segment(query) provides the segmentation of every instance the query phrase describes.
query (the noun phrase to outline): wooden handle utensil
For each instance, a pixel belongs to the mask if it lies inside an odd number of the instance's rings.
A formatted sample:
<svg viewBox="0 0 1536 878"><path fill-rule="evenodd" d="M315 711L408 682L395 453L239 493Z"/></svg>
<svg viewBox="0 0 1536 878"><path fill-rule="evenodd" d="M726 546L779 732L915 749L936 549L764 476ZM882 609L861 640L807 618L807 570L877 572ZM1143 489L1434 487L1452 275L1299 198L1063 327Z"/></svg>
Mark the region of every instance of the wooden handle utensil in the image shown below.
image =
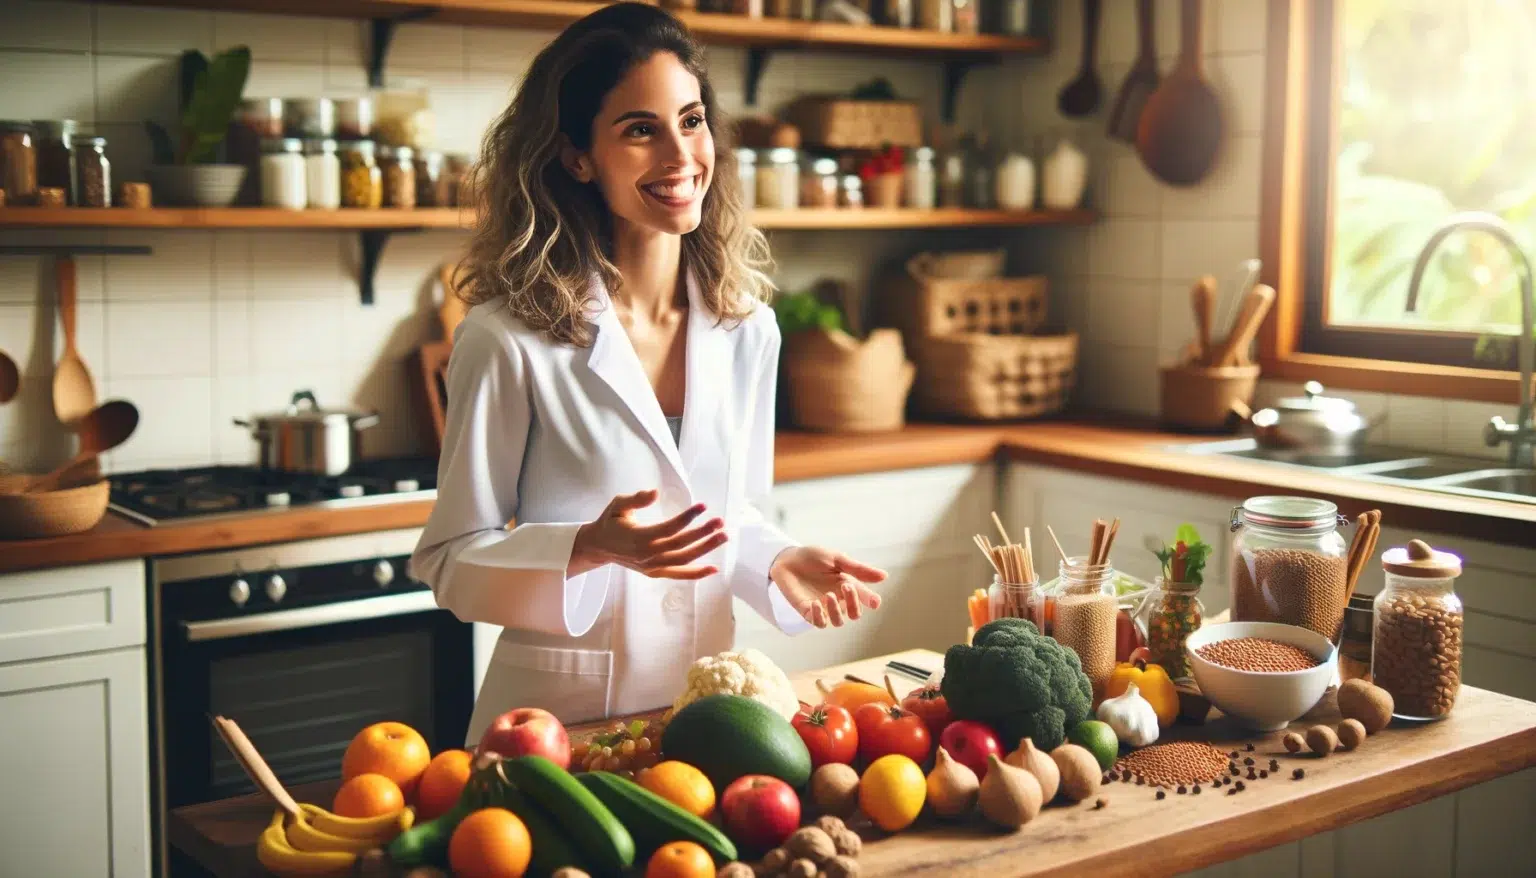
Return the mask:
<svg viewBox="0 0 1536 878"><path fill-rule="evenodd" d="M1211 328L1216 282L1214 277L1208 275L1200 278L1191 291L1191 301L1196 323L1198 352L1196 358L1196 365L1206 365L1210 356L1212 340Z"/></svg>
<svg viewBox="0 0 1536 878"><path fill-rule="evenodd" d="M301 812L298 804L282 785L266 762L235 722L222 716L213 716L211 720L215 729L252 781L274 801L276 805L292 818L299 819Z"/></svg>
<svg viewBox="0 0 1536 878"><path fill-rule="evenodd" d="M1275 299L1275 291L1269 285L1259 284L1252 289L1244 300L1242 308L1229 334L1211 358L1210 365L1218 367L1240 365L1247 359L1247 350Z"/></svg>

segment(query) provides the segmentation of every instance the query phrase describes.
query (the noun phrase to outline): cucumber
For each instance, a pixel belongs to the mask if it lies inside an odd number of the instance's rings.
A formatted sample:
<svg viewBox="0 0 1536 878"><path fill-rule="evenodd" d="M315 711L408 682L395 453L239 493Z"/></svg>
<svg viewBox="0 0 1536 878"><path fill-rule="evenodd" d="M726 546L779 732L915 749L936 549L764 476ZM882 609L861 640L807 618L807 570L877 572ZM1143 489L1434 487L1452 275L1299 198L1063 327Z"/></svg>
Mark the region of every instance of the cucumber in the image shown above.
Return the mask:
<svg viewBox="0 0 1536 878"><path fill-rule="evenodd" d="M563 867L572 866L588 872L592 871L577 852L569 839L562 833L549 816L511 783L507 780L498 792L499 804L519 817L523 822L529 834L531 843L531 857L528 874L534 876L546 876Z"/></svg>
<svg viewBox="0 0 1536 878"><path fill-rule="evenodd" d="M474 771L459 798L448 811L429 821L414 824L391 841L384 849L391 863L403 870L419 866L433 866L446 867L448 863L448 846L454 831L462 820L474 811L493 803L496 788L500 786L500 781L495 772L495 765Z"/></svg>
<svg viewBox="0 0 1536 878"><path fill-rule="evenodd" d="M566 831L574 844L587 853L595 872L603 874L620 873L634 864L634 840L625 827L602 802L564 770L548 759L537 755L526 755L502 762L505 775L531 802L541 808Z"/></svg>
<svg viewBox="0 0 1536 878"><path fill-rule="evenodd" d="M648 860L653 851L670 842L685 840L695 842L708 851L719 865L737 860L737 849L730 839L708 822L633 782L610 772L596 771L577 775L576 779L599 799L629 830L634 840L637 861Z"/></svg>

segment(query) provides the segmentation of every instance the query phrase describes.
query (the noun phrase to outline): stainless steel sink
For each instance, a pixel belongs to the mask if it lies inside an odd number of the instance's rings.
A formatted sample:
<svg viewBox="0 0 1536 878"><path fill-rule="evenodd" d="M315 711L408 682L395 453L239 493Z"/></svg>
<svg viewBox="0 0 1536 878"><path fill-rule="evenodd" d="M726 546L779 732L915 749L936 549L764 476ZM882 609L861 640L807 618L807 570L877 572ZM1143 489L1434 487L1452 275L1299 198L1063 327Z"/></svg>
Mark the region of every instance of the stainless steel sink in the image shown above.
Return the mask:
<svg viewBox="0 0 1536 878"><path fill-rule="evenodd" d="M1527 497L1536 497L1536 470L1512 469L1484 469L1435 479L1434 484L1501 494L1520 495Z"/></svg>

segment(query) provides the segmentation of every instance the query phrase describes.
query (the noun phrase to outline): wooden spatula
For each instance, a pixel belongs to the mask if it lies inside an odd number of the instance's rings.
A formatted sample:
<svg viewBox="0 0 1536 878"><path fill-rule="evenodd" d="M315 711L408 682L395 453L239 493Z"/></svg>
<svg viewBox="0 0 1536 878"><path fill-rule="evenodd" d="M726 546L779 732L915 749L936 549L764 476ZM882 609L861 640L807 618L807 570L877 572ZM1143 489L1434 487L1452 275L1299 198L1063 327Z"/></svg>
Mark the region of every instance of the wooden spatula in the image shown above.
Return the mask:
<svg viewBox="0 0 1536 878"><path fill-rule="evenodd" d="M1200 365L1206 364L1210 355L1212 342L1211 329L1212 316L1215 296L1215 278L1208 275L1200 278L1191 290L1191 302L1196 321L1198 350L1196 362Z"/></svg>
<svg viewBox="0 0 1536 878"><path fill-rule="evenodd" d="M1154 0L1137 0L1137 15L1139 50L1132 67L1124 79L1111 112L1107 129L1110 137L1134 144L1141 116L1150 97L1158 88L1160 80L1154 37Z"/></svg>
<svg viewBox="0 0 1536 878"><path fill-rule="evenodd" d="M58 256L56 260L56 269L58 310L64 337L64 349L55 369L53 390L55 413L61 423L70 425L97 407L97 398L94 382L76 347L76 266L71 256Z"/></svg>
<svg viewBox="0 0 1536 878"><path fill-rule="evenodd" d="M301 812L298 804L284 787L253 745L234 721L221 716L215 716L210 718L215 729L253 783L266 794L292 819L299 819Z"/></svg>
<svg viewBox="0 0 1536 878"><path fill-rule="evenodd" d="M1254 287L1245 298L1237 319L1229 335L1211 358L1211 366L1239 366L1247 360L1247 350L1275 299L1275 291L1269 285L1259 284Z"/></svg>

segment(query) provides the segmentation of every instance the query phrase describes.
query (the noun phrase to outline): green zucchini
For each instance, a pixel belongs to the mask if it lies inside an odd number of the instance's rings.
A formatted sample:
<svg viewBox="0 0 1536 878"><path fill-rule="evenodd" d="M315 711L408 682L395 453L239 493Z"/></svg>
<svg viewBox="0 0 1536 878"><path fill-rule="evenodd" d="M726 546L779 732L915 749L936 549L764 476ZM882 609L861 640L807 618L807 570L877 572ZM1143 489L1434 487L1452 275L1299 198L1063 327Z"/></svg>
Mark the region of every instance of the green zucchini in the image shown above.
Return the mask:
<svg viewBox="0 0 1536 878"><path fill-rule="evenodd" d="M453 833L461 821L476 810L494 803L497 789L502 784L494 765L477 769L472 774L454 805L446 812L431 820L415 824L392 840L384 849L391 863L403 869L419 866L437 866L444 867L448 865L448 847Z"/></svg>
<svg viewBox="0 0 1536 878"><path fill-rule="evenodd" d="M588 872L592 871L579 855L571 842L544 811L507 780L498 792L499 805L519 816L529 833L531 844L531 857L528 874L534 876L546 876L563 867L569 866L576 867Z"/></svg>
<svg viewBox="0 0 1536 878"><path fill-rule="evenodd" d="M737 860L737 849L729 838L708 822L633 782L610 772L597 771L578 774L575 778L599 799L629 830L634 840L637 861L648 860L653 851L670 842L687 840L699 844L720 864Z"/></svg>
<svg viewBox="0 0 1536 878"><path fill-rule="evenodd" d="M567 832L573 843L587 853L596 873L607 874L621 872L634 864L634 841L627 829L600 800L552 761L538 755L526 755L502 762L505 775L534 804L540 807Z"/></svg>

